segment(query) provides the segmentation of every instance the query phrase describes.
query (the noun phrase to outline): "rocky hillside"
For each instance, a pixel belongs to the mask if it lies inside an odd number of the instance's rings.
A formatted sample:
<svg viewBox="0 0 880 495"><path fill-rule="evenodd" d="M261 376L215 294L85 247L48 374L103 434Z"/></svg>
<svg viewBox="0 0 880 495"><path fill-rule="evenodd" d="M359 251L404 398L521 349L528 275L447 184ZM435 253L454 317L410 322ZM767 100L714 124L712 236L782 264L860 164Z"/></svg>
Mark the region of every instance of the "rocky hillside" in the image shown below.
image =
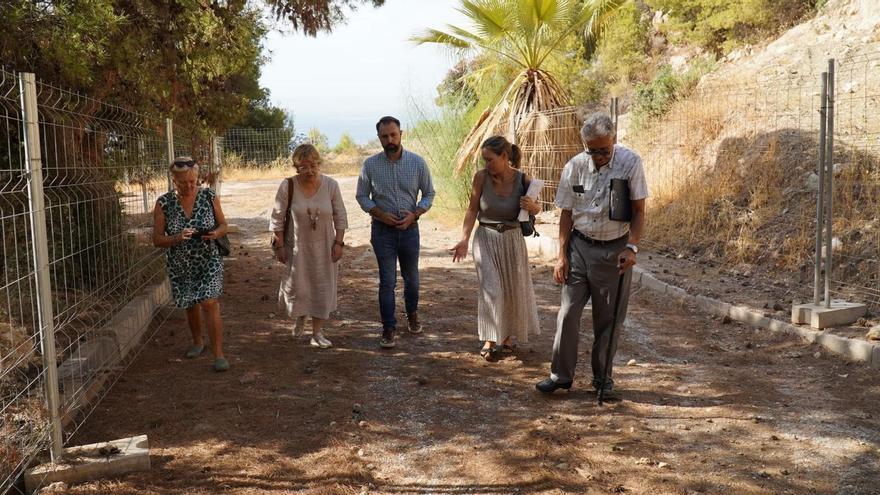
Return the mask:
<svg viewBox="0 0 880 495"><path fill-rule="evenodd" d="M792 284L811 284L817 179L815 174L819 144L820 73L826 69L829 57L837 59L834 173L835 209L834 224L835 284L850 296L880 305L880 168L880 27L880 0L832 0L814 17L764 44L732 52L684 98L679 98L662 116L652 120L647 128L632 131L624 140L641 151L652 188L652 217L650 238L656 240L657 247L719 261L749 273L769 273Z"/></svg>

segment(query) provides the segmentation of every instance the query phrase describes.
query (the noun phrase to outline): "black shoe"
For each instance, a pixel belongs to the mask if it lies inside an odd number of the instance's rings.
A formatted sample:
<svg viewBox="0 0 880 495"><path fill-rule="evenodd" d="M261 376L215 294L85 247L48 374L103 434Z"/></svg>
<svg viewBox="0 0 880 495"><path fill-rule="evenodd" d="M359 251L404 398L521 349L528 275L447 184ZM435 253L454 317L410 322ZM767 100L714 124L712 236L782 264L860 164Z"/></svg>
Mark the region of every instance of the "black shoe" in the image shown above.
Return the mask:
<svg viewBox="0 0 880 495"><path fill-rule="evenodd" d="M536 389L541 392L547 394L553 393L556 389L563 389L567 390L571 388L573 382L560 383L555 381L551 378L548 378L536 384Z"/></svg>
<svg viewBox="0 0 880 495"><path fill-rule="evenodd" d="M608 378L605 384L604 391L604 396L610 396L611 393L614 387L614 383L613 379ZM601 379L597 378L593 378L592 383L592 387L597 391L602 387L602 383Z"/></svg>
<svg viewBox="0 0 880 495"><path fill-rule="evenodd" d="M380 347L385 348L391 348L395 347L394 334L394 328L383 328L382 336L379 343Z"/></svg>

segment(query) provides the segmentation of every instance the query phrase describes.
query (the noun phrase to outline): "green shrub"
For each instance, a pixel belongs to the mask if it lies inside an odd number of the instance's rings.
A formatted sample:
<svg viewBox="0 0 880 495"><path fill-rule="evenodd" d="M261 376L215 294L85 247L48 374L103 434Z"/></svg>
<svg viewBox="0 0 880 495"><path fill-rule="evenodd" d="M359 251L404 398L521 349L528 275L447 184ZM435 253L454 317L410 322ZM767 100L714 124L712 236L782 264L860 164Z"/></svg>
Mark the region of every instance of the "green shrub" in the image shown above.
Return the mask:
<svg viewBox="0 0 880 495"><path fill-rule="evenodd" d="M334 152L338 154L354 154L359 152L359 148L358 146L350 134L351 133L346 132L341 135L337 144L333 149Z"/></svg>
<svg viewBox="0 0 880 495"><path fill-rule="evenodd" d="M820 7L821 0L749 0L646 0L647 5L656 10L661 10L669 15L669 22L663 25L663 30L672 42L679 44L686 43L695 44L718 54L725 53L742 44L758 42L796 23L809 13Z"/></svg>
<svg viewBox="0 0 880 495"><path fill-rule="evenodd" d="M327 136L321 132L318 128L312 127L308 132L307 137L307 141L313 145L318 149L319 153L324 154L330 151L328 140Z"/></svg>
<svg viewBox="0 0 880 495"><path fill-rule="evenodd" d="M626 3L615 13L614 21L608 24L603 33L595 55L596 65L602 77L608 81L620 82L625 83L643 79L649 60L647 55L648 47L648 31L650 26L649 17L643 15L634 3Z"/></svg>
<svg viewBox="0 0 880 495"><path fill-rule="evenodd" d="M646 84L641 84L636 87L633 108L633 123L636 129L643 128L647 125L649 121L663 115L675 101L687 96L703 76L714 68L715 62L708 58L698 58L693 60L683 72L677 72L669 65L663 65L657 71L652 81Z"/></svg>

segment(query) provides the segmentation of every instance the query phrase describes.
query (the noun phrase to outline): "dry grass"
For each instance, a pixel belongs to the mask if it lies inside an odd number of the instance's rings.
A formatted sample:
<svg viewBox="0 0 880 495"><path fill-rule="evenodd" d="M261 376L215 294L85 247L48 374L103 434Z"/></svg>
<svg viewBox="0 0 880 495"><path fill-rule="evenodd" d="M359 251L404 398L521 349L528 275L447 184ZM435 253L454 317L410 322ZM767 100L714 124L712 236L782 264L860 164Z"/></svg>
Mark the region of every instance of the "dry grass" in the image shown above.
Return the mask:
<svg viewBox="0 0 880 495"><path fill-rule="evenodd" d="M796 100L811 88L780 91L759 87L733 90L707 87L687 100L676 103L667 115L648 129L629 139L645 160L651 195L647 237L655 247L735 265L750 272L758 270L773 273L800 273L801 281L811 280L817 193L808 176L816 169L818 140L812 108ZM842 164L835 173L834 236L843 240L841 251L836 254L835 273L840 281L869 287L877 284L878 270L869 264L878 260L878 200L876 185L880 176L877 156L837 141L834 161Z"/></svg>
<svg viewBox="0 0 880 495"><path fill-rule="evenodd" d="M269 163L261 165L243 161L235 155L224 156L223 173L223 182L236 181L245 181L265 179L282 179L296 174L292 161L287 157L277 159ZM358 175L364 159L373 153L361 152L343 153L339 154L331 152L323 155L322 173L329 175L342 176L349 176Z"/></svg>

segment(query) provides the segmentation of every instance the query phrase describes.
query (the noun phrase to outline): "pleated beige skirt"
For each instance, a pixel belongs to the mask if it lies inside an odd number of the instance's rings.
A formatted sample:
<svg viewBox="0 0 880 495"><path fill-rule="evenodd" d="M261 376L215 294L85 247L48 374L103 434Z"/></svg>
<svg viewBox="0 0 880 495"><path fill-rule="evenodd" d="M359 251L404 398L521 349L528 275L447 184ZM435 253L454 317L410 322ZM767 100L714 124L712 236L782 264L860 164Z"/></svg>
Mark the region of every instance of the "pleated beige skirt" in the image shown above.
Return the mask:
<svg viewBox="0 0 880 495"><path fill-rule="evenodd" d="M539 335L540 330L525 241L519 229L512 229L501 232L481 226L476 229L473 240L472 249L479 287L478 304L478 332L480 340L485 341L503 342L507 337L514 337L520 342L527 342L530 334Z"/></svg>

